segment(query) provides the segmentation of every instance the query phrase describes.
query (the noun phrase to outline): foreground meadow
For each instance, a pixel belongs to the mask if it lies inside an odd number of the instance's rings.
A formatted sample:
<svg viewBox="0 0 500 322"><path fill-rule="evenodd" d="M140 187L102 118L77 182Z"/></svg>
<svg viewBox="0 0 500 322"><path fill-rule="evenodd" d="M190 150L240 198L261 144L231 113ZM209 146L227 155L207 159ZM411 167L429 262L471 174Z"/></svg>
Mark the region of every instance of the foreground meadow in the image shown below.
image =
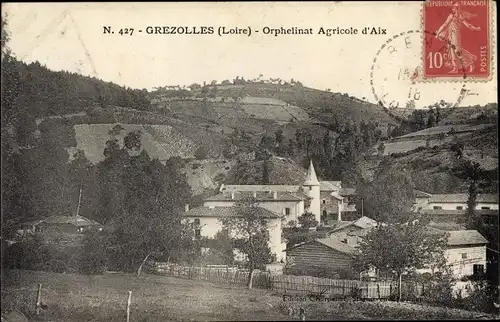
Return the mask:
<svg viewBox="0 0 500 322"><path fill-rule="evenodd" d="M290 301L283 301L283 296L267 290L255 289L250 290L240 287L216 284L180 278L145 275L139 278L129 274L109 274L98 276L89 276L28 271L4 271L2 278L2 313L15 309L23 313L32 321L109 321L125 321L126 313L127 292L132 290L132 295L130 321L208 321L237 320L299 320L298 307L305 307L307 320L359 320L382 319L491 319L495 317L466 311L430 307L406 303L337 301L333 302L316 302L309 299ZM38 317L34 316L38 283L43 283L42 292L42 302L45 308Z"/></svg>

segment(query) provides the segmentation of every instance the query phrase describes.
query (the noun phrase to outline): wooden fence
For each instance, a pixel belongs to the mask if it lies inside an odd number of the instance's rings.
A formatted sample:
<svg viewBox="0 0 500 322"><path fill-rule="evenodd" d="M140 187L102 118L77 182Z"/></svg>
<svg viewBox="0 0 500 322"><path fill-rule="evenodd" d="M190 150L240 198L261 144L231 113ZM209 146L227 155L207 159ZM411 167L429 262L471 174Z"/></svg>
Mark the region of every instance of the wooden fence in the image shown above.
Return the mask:
<svg viewBox="0 0 500 322"><path fill-rule="evenodd" d="M392 296L396 296L398 292L398 286L396 281L370 281L348 280L339 280L306 276L284 275L271 275L265 272L255 271L253 279L253 287L257 288L272 289L287 294L315 294L332 298L336 297L340 298L353 297L364 299L387 299ZM175 276L223 284L246 286L248 282L249 275L249 271L235 268L205 267L186 267L173 264L157 263L147 265L149 271L154 274L171 276ZM403 282L402 291L406 296L411 295L417 298L423 295L423 286L412 283Z"/></svg>

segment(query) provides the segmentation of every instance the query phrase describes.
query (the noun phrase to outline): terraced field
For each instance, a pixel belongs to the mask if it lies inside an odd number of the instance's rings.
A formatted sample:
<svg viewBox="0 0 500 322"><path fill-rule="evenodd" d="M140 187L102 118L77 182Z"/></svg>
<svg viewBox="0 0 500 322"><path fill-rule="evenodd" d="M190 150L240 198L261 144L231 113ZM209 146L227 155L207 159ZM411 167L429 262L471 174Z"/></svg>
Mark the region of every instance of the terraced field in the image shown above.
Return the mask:
<svg viewBox="0 0 500 322"><path fill-rule="evenodd" d="M147 151L151 158L157 158L163 162L173 156L180 156L185 158L193 156L195 145L193 142L181 135L169 125L151 125L147 126L136 124L121 124L124 129L120 134L114 136L121 142L127 133L131 131L141 131L142 135L141 138L143 147ZM109 131L116 124L83 124L74 126L76 135L77 149L83 150L87 158L93 163L97 163L105 159L103 153L106 146L106 141L110 139Z"/></svg>

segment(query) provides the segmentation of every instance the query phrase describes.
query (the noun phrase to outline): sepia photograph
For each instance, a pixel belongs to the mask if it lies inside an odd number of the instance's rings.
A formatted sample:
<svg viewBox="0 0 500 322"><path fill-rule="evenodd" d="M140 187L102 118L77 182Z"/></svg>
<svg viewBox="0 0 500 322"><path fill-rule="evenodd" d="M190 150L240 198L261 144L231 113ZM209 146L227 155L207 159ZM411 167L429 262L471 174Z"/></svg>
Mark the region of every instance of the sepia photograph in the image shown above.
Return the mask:
<svg viewBox="0 0 500 322"><path fill-rule="evenodd" d="M424 1L206 2L59 2L1 3L1 322L51 322L406 320L496 320L500 318L499 248L497 2L492 0L428 0Z"/></svg>

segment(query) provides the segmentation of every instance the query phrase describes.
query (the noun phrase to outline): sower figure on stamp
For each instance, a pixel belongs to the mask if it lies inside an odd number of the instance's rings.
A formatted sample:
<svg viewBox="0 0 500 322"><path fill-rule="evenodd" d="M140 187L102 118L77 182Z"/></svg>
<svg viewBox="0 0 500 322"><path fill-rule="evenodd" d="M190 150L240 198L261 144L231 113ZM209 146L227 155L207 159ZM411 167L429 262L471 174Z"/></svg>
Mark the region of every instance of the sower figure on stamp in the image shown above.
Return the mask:
<svg viewBox="0 0 500 322"><path fill-rule="evenodd" d="M468 20L476 15L462 10L458 2L453 4L452 11L448 16L446 20L436 32L436 38L446 42L446 48L445 65L453 70L448 73L457 73L459 65L464 71L468 69L471 73L474 69L474 64L477 59L477 56L472 54L461 46L461 28L463 28L462 24L466 26L469 29L475 31L481 31L480 27L473 26Z"/></svg>

